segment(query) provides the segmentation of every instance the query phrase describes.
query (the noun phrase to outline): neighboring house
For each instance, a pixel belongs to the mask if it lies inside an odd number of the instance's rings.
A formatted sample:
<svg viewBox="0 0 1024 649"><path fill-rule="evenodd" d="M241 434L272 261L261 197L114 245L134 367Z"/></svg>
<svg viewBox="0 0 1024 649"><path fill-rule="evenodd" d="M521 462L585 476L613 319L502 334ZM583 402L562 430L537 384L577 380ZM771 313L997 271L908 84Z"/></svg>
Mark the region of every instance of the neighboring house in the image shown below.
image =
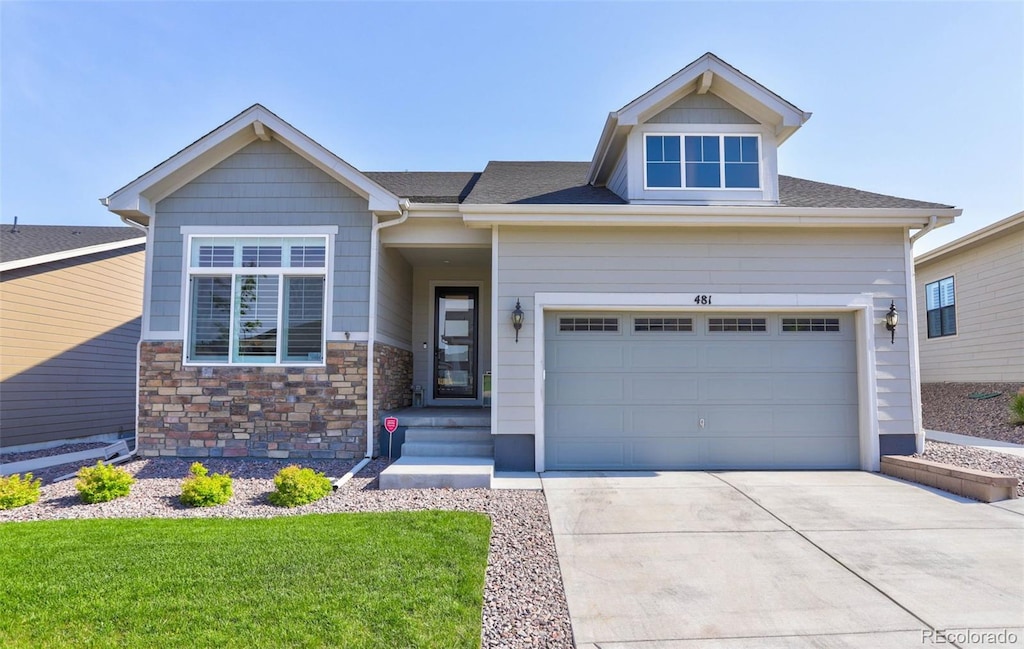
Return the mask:
<svg viewBox="0 0 1024 649"><path fill-rule="evenodd" d="M490 429L497 468L553 469L758 468L878 468L879 454L911 452L922 445L910 231L952 222L960 209L779 175L776 150L811 116L709 53L609 116L589 162L490 162L482 172L360 172L260 105L253 106L103 200L111 211L149 228L141 360L139 440L142 455L301 457L360 457L378 452L379 413L410 405L413 384L423 387L426 405L483 406L485 372L491 375ZM892 344L883 320L892 302L902 317ZM510 319L519 304L526 320L518 332Z"/></svg>
<svg viewBox="0 0 1024 649"><path fill-rule="evenodd" d="M1012 216L915 257L919 347L922 382L1024 382L1024 210Z"/></svg>
<svg viewBox="0 0 1024 649"><path fill-rule="evenodd" d="M131 227L52 226L7 224L0 226L0 432L0 447L5 451L43 447L65 439L98 437L109 438L134 431L136 412L136 364L141 325L145 248L144 232Z"/></svg>

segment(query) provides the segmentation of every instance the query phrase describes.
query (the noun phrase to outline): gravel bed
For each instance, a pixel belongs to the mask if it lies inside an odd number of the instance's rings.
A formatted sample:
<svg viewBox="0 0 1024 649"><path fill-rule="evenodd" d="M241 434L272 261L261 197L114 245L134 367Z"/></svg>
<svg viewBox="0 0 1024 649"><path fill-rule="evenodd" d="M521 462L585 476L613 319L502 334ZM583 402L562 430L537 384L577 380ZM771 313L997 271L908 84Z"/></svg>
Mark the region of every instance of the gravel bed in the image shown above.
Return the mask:
<svg viewBox="0 0 1024 649"><path fill-rule="evenodd" d="M1018 478L1017 489L1018 496L1024 497L1024 457L953 444L930 441L926 440L924 452L913 456L932 461L967 469L981 470L1002 475Z"/></svg>
<svg viewBox="0 0 1024 649"><path fill-rule="evenodd" d="M0 522L64 519L165 517L170 518L217 517L251 518L339 512L373 512L441 509L482 512L492 517L492 531L484 591L482 647L501 649L573 647L571 627L544 494L540 491L466 489L378 490L377 475L390 462L386 459L374 460L341 488L316 503L286 510L269 504L268 495L273 491L272 476L291 461L247 459L202 459L210 472L228 472L233 476L234 494L229 504L210 508L186 508L178 502L181 484L192 460L181 458L135 459L121 465L137 478L129 496L106 503L81 505L73 479L44 485L40 502L12 510L0 510ZM343 460L303 460L297 462L335 478L343 476L355 463ZM71 472L66 464L59 473Z"/></svg>
<svg viewBox="0 0 1024 649"><path fill-rule="evenodd" d="M99 442L69 443L54 447L30 451L16 452L8 452L0 453L0 464L4 464L13 462L54 456L67 453L72 453L104 447L116 442L111 442ZM130 445L134 442L131 440L126 440Z"/></svg>
<svg viewBox="0 0 1024 649"><path fill-rule="evenodd" d="M923 422L925 429L948 432L1020 444L1024 444L1024 426L1011 424L1009 409L1010 401L1024 385L1016 383L924 383L921 387ZM1000 396L989 399L970 399L968 395L975 393L987 393L1002 392Z"/></svg>

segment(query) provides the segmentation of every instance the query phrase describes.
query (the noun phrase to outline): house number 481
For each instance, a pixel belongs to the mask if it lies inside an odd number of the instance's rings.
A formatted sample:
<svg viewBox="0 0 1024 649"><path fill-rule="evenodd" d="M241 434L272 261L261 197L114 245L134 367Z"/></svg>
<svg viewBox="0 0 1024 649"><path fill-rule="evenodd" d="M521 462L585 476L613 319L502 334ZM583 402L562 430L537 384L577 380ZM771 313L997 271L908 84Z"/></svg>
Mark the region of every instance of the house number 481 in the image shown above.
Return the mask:
<svg viewBox="0 0 1024 649"><path fill-rule="evenodd" d="M712 304L712 295L697 295L694 299L694 303L700 305L708 305Z"/></svg>

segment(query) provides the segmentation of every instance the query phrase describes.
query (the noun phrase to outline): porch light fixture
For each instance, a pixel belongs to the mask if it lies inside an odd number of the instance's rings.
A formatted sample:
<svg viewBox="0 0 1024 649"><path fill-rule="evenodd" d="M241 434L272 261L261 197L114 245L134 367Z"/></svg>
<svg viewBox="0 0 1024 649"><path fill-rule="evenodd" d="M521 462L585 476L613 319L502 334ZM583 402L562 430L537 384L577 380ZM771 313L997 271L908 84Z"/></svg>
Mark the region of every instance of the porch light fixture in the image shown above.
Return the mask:
<svg viewBox="0 0 1024 649"><path fill-rule="evenodd" d="M895 331L899 320L899 316L895 306L894 301L892 301L889 309L885 316L885 324L886 328L891 334L891 344L894 344L895 338Z"/></svg>
<svg viewBox="0 0 1024 649"><path fill-rule="evenodd" d="M518 298L514 309L511 315L512 325L515 331L515 342L518 343L518 336L523 324L525 315L521 307L519 299Z"/></svg>

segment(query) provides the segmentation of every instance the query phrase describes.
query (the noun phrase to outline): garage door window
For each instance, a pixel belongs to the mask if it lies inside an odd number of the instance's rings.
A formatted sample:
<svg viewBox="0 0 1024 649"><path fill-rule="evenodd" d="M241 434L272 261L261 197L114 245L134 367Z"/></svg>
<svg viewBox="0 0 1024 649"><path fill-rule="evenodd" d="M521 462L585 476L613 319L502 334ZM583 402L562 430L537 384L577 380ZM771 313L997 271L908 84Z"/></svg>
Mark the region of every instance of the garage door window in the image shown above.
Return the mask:
<svg viewBox="0 0 1024 649"><path fill-rule="evenodd" d="M786 333L791 332L840 332L839 318L799 317L785 317L781 319L782 327L782 331Z"/></svg>
<svg viewBox="0 0 1024 649"><path fill-rule="evenodd" d="M592 317L564 317L559 319L559 332L619 332L619 318Z"/></svg>
<svg viewBox="0 0 1024 649"><path fill-rule="evenodd" d="M767 320L764 318L708 318L708 333L731 332L767 332Z"/></svg>
<svg viewBox="0 0 1024 649"><path fill-rule="evenodd" d="M638 317L634 319L634 332L693 332L693 322L692 318L667 317Z"/></svg>

